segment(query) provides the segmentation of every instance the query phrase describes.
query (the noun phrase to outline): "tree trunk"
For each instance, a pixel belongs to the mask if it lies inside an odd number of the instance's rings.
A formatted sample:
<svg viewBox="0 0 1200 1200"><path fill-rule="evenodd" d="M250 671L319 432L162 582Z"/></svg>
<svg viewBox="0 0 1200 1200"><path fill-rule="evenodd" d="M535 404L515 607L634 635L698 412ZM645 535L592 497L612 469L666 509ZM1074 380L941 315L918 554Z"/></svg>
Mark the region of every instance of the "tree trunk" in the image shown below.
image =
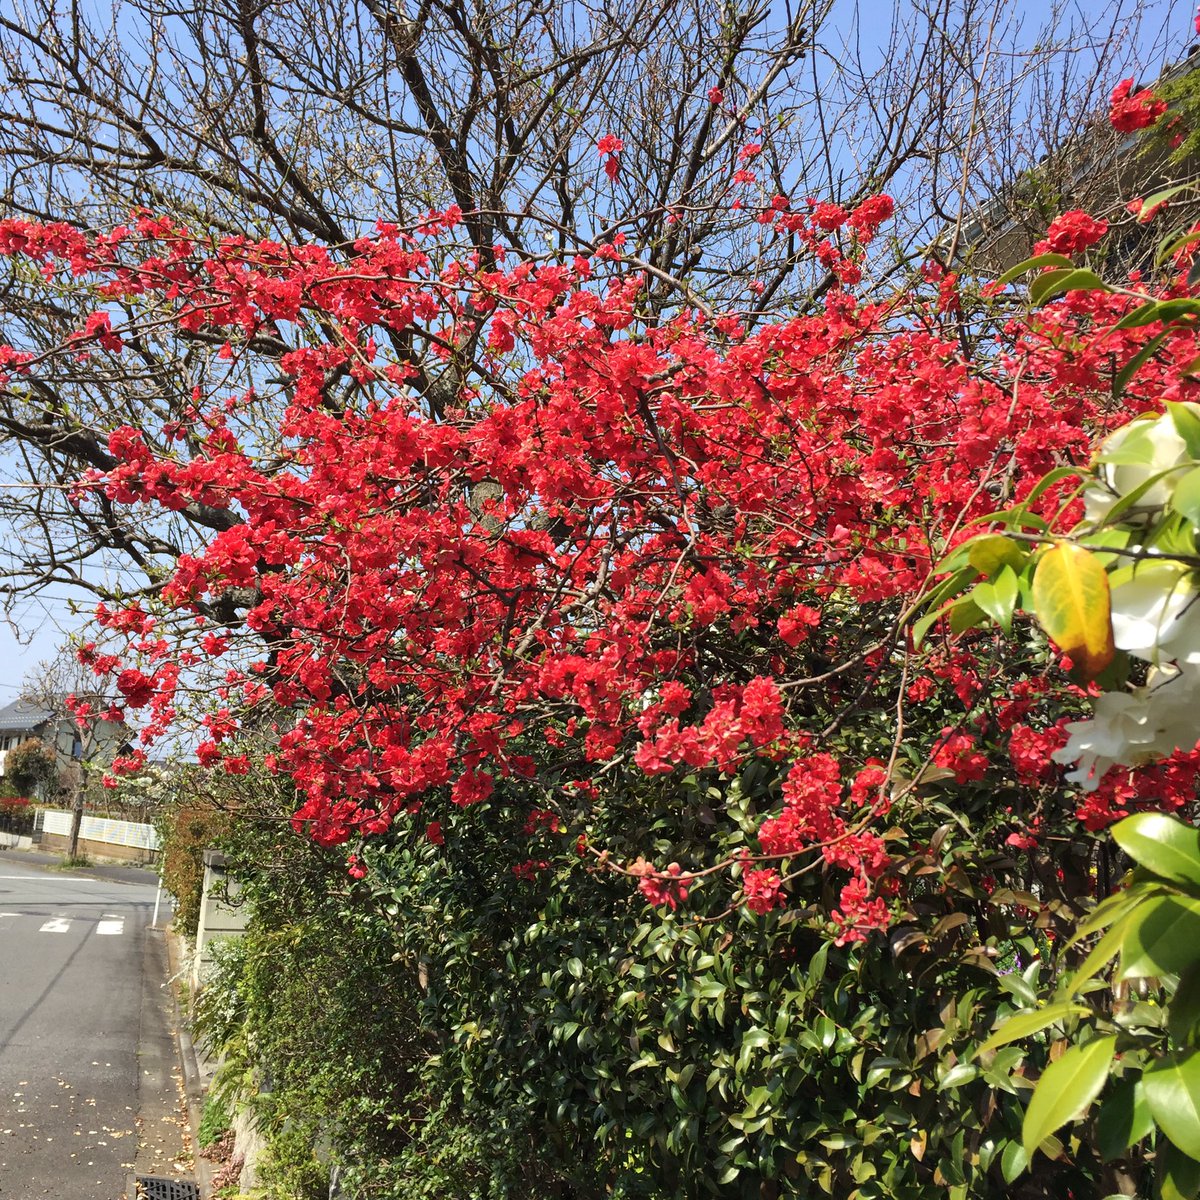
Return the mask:
<svg viewBox="0 0 1200 1200"><path fill-rule="evenodd" d="M74 861L78 856L78 849L81 825L84 807L84 790L81 784L75 788L72 806L72 821L67 858Z"/></svg>

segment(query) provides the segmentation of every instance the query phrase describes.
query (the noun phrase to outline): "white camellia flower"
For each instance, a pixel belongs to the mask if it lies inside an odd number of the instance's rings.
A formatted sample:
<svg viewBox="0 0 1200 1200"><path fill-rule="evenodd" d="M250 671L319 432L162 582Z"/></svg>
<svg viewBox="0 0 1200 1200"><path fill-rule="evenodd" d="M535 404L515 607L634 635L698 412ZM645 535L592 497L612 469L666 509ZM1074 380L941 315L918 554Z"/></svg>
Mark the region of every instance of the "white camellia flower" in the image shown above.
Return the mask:
<svg viewBox="0 0 1200 1200"><path fill-rule="evenodd" d="M1127 692L1107 692L1096 699L1094 719L1067 724L1069 739L1066 745L1051 756L1059 764L1076 764L1075 770L1067 773L1066 780L1079 784L1085 791L1095 791L1105 773L1115 765L1136 766L1164 758L1180 748L1191 749L1200 737L1200 724L1197 720L1197 705L1200 700L1200 671L1189 668L1152 669L1146 685Z"/></svg>
<svg viewBox="0 0 1200 1200"><path fill-rule="evenodd" d="M1200 665L1200 594L1195 587L1194 577L1177 563L1143 563L1138 564L1129 578L1111 588L1112 627L1115 645L1135 657L1154 663L1177 662L1190 665Z"/></svg>
<svg viewBox="0 0 1200 1200"><path fill-rule="evenodd" d="M1137 523L1162 510L1169 501L1175 484L1192 461L1183 438L1179 435L1171 415L1165 414L1156 419L1134 421L1116 430L1103 441L1098 455L1136 455L1139 461L1117 463L1100 461L1096 465L1097 478L1084 488L1085 519L1092 524L1102 524L1118 500L1164 472L1172 472L1158 479L1131 505L1121 512L1121 521ZM1197 411L1200 416L1200 406L1188 404Z"/></svg>

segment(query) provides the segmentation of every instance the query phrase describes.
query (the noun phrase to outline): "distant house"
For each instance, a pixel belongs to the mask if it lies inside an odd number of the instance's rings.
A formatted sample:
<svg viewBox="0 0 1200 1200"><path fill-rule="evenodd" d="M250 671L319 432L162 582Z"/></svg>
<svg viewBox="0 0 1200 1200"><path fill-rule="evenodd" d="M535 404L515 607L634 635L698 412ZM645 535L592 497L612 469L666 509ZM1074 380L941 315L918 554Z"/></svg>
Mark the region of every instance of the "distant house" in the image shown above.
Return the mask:
<svg viewBox="0 0 1200 1200"><path fill-rule="evenodd" d="M64 712L57 712L33 701L19 699L0 708L0 780L5 776L5 763L9 752L28 740L35 739L54 751L62 768L81 761L85 756L84 738L75 719ZM89 732L87 758L113 757L127 744L129 730L123 724L112 722L98 722Z"/></svg>

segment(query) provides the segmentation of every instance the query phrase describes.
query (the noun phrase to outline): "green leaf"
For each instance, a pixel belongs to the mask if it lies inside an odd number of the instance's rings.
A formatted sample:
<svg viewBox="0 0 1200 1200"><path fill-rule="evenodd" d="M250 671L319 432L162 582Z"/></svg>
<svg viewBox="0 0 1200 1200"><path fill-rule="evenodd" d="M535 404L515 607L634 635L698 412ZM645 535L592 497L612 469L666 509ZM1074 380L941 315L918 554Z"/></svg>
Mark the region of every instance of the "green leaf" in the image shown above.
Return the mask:
<svg viewBox="0 0 1200 1200"><path fill-rule="evenodd" d="M1021 1144L1014 1140L1007 1143L1001 1154L1001 1172L1005 1182L1011 1184L1026 1170L1029 1164L1030 1157Z"/></svg>
<svg viewBox="0 0 1200 1200"><path fill-rule="evenodd" d="M1085 682L1095 678L1109 665L1115 653L1110 613L1110 596L1107 574L1093 553L1069 542L1061 542L1043 555L1034 574L1033 593L1035 613L1047 635L1072 659L1080 679Z"/></svg>
<svg viewBox="0 0 1200 1200"><path fill-rule="evenodd" d="M1071 477L1083 479L1090 478L1089 473L1078 467L1064 467L1056 467L1042 477L1019 505L1010 510L1015 520L1018 516L1029 522L1037 522L1033 527L1044 531L1047 527L1044 521L1024 511L1046 491L1064 479ZM994 517L999 518L1001 514L997 513Z"/></svg>
<svg viewBox="0 0 1200 1200"><path fill-rule="evenodd" d="M961 1086L976 1079L979 1073L978 1068L968 1063L958 1063L949 1069L938 1083L939 1090L944 1090Z"/></svg>
<svg viewBox="0 0 1200 1200"><path fill-rule="evenodd" d="M1067 1020L1073 1016L1082 1017L1092 1015L1089 1008L1069 1000L1063 1000L1034 1011L1020 1013L1003 1022L979 1048L976 1052L976 1057L1006 1044L1026 1038L1054 1024Z"/></svg>
<svg viewBox="0 0 1200 1200"><path fill-rule="evenodd" d="M1187 190L1192 186L1188 184L1179 184L1167 187L1143 199L1141 212L1149 211L1166 202L1182 192Z"/></svg>
<svg viewBox="0 0 1200 1200"><path fill-rule="evenodd" d="M1165 879L1180 883L1200 885L1200 830L1164 813L1143 812L1127 817L1112 827L1111 833L1115 841L1134 861Z"/></svg>
<svg viewBox="0 0 1200 1200"><path fill-rule="evenodd" d="M1152 300L1141 305L1127 314L1115 324L1114 329L1121 330L1143 326L1151 323L1158 319L1158 313L1161 306L1159 301Z"/></svg>
<svg viewBox="0 0 1200 1200"><path fill-rule="evenodd" d="M994 581L983 581L976 586L968 597L1007 634L1011 634L1013 614L1019 591L1017 575L1010 566L1003 566Z"/></svg>
<svg viewBox="0 0 1200 1200"><path fill-rule="evenodd" d="M1135 905L1130 907L1117 919L1087 956L1084 961L1070 978L1069 987L1072 994L1078 992L1082 984L1093 977L1113 959L1123 948L1125 940L1139 915L1139 907Z"/></svg>
<svg viewBox="0 0 1200 1200"><path fill-rule="evenodd" d="M1051 252L1047 252L1024 260L1008 270L996 281L998 285L1005 285L1012 282L1029 271L1044 266L1056 266L1070 269L1074 267L1073 260L1063 255Z"/></svg>
<svg viewBox="0 0 1200 1200"><path fill-rule="evenodd" d="M980 625L986 615L969 595L955 603L949 610L949 627L952 634L956 636Z"/></svg>
<svg viewBox="0 0 1200 1200"><path fill-rule="evenodd" d="M1013 997L1025 1008L1034 1008L1037 1003L1037 994L1034 986L1022 976L1013 972L1001 976L997 981L1003 990Z"/></svg>
<svg viewBox="0 0 1200 1200"><path fill-rule="evenodd" d="M1123 651L1118 649L1108 667L1098 674L1093 682L1104 691L1124 691L1130 679L1132 668L1132 661L1130 655Z"/></svg>
<svg viewBox="0 0 1200 1200"><path fill-rule="evenodd" d="M974 579L975 572L971 567L964 565L957 569L937 586L929 595L924 602L931 607L939 605L944 600L954 595Z"/></svg>
<svg viewBox="0 0 1200 1200"><path fill-rule="evenodd" d="M1122 890L1116 892L1105 899L1083 920L1076 927L1067 945L1068 949L1085 938L1117 922L1150 896L1166 894L1164 884L1142 880L1135 880Z"/></svg>
<svg viewBox="0 0 1200 1200"><path fill-rule="evenodd" d="M1200 900L1170 895L1148 901L1133 914L1121 948L1120 978L1146 978L1172 974L1180 974L1200 957Z"/></svg>
<svg viewBox="0 0 1200 1200"><path fill-rule="evenodd" d="M1001 533L989 533L967 542L967 561L981 574L990 578L1007 566L1015 571L1019 571L1029 556L1025 548Z"/></svg>
<svg viewBox="0 0 1200 1200"><path fill-rule="evenodd" d="M930 630L945 614L946 609L938 609L923 616L914 622L912 626L913 645L915 649L920 649Z"/></svg>
<svg viewBox="0 0 1200 1200"><path fill-rule="evenodd" d="M1036 305L1044 303L1052 298L1070 291L1112 290L1100 277L1088 269L1080 268L1071 270L1063 269L1046 272L1038 276L1030 286L1029 293L1031 302Z"/></svg>
<svg viewBox="0 0 1200 1200"><path fill-rule="evenodd" d="M1030 1159L1043 1142L1062 1126L1085 1112L1099 1094L1106 1082L1115 1051L1116 1036L1106 1036L1069 1049L1058 1059L1047 1067L1036 1087L1025 1114L1022 1131L1023 1146Z"/></svg>
<svg viewBox="0 0 1200 1200"><path fill-rule="evenodd" d="M1158 1168L1156 1181L1160 1200L1194 1200L1200 1193L1200 1164L1168 1142L1157 1150Z"/></svg>
<svg viewBox="0 0 1200 1200"><path fill-rule="evenodd" d="M1127 1148L1148 1136L1154 1130L1154 1120L1140 1080L1127 1079L1120 1082L1101 1106L1096 1121L1096 1142L1104 1161L1110 1161L1122 1157Z"/></svg>
<svg viewBox="0 0 1200 1200"><path fill-rule="evenodd" d="M1174 1145L1191 1158L1200 1160L1200 1051L1191 1050L1164 1056L1147 1068L1142 1077L1142 1085L1146 1101L1154 1120Z"/></svg>
<svg viewBox="0 0 1200 1200"><path fill-rule="evenodd" d="M1181 317L1191 316L1200 313L1200 301L1190 298L1177 298L1177 299L1159 302L1158 319L1164 322L1176 321Z"/></svg>
<svg viewBox="0 0 1200 1200"><path fill-rule="evenodd" d="M1027 551L1011 538L1002 534L986 534L967 543L967 562L980 574L990 578L1005 566L1019 571L1028 557Z"/></svg>
<svg viewBox="0 0 1200 1200"><path fill-rule="evenodd" d="M1200 467L1196 467L1183 476L1176 485L1171 500L1171 507L1195 527L1200 528Z"/></svg>
<svg viewBox="0 0 1200 1200"><path fill-rule="evenodd" d="M1171 417L1176 431L1183 440L1188 454L1193 459L1200 459L1200 416L1194 404L1166 401L1164 406Z"/></svg>
<svg viewBox="0 0 1200 1200"><path fill-rule="evenodd" d="M1183 972L1167 1008L1168 1032L1173 1041L1179 1045L1193 1042L1200 1027L1200 959Z"/></svg>
<svg viewBox="0 0 1200 1200"><path fill-rule="evenodd" d="M1159 267L1169 258L1180 250L1200 239L1200 232L1193 232L1181 236L1169 235L1163 239L1159 249L1156 253L1155 263Z"/></svg>

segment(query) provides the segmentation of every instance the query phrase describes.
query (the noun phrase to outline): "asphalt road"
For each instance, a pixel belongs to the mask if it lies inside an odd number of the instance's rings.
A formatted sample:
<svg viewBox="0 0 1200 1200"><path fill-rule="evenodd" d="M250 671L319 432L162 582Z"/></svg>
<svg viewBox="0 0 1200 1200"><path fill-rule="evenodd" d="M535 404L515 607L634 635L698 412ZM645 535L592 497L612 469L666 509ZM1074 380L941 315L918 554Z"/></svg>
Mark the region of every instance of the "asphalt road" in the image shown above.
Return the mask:
<svg viewBox="0 0 1200 1200"><path fill-rule="evenodd" d="M48 1196L61 1200L116 1200L124 1195L138 1145L139 1057L148 930L155 898L154 878L143 872L118 872L139 882L66 873L22 862L16 854L0 854L0 1200L32 1200Z"/></svg>

